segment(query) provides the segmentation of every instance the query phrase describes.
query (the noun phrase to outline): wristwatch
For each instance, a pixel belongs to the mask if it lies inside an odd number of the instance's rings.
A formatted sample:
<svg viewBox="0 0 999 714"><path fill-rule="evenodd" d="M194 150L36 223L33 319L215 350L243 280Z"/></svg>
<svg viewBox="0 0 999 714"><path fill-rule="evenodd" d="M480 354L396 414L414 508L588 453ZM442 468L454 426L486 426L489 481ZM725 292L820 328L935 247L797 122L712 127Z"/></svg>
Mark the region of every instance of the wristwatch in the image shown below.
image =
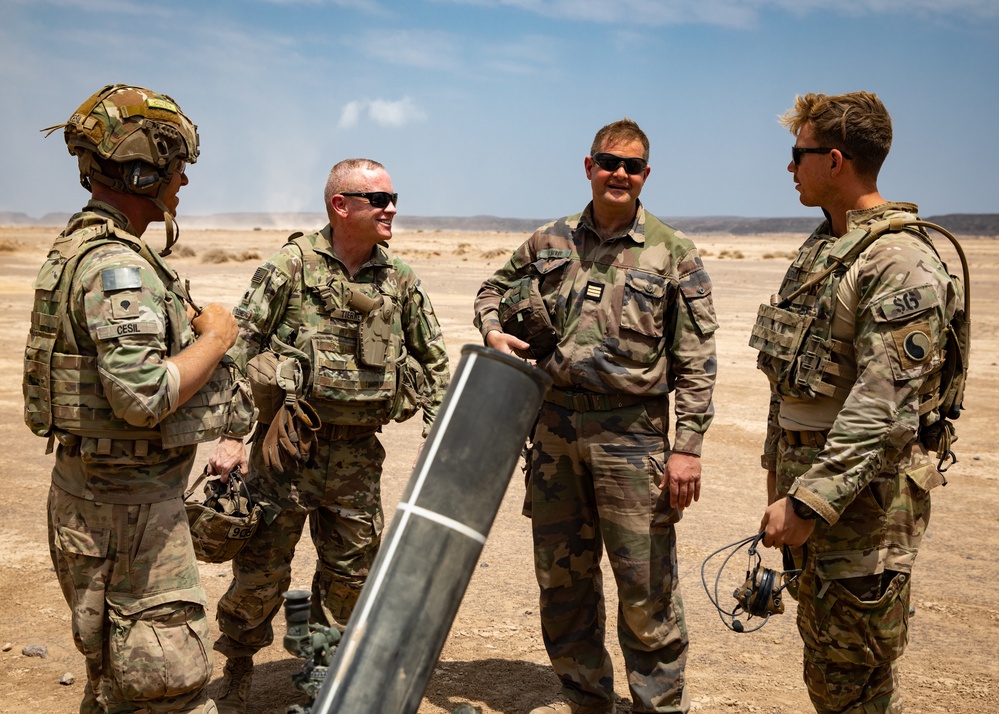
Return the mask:
<svg viewBox="0 0 999 714"><path fill-rule="evenodd" d="M791 497L791 502L792 508L796 516L805 520L813 520L818 518L818 513L804 502L794 497Z"/></svg>

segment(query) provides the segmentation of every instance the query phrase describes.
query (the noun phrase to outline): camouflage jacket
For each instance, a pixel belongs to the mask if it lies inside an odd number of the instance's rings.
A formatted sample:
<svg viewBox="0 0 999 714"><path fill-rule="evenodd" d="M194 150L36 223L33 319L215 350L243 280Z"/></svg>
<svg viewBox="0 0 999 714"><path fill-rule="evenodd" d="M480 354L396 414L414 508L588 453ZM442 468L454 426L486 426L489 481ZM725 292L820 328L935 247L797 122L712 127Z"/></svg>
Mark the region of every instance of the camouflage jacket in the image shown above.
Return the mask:
<svg viewBox="0 0 999 714"><path fill-rule="evenodd" d="M907 467L898 460L911 458L920 427L920 389L941 367L946 327L959 305L958 289L929 239L905 231L885 234L860 254L853 266L858 304L853 319L853 337L845 356L847 371L855 375L849 388L831 397L839 405L822 451L807 472L790 484L778 483L778 495L790 494L813 509L830 525L838 523L858 495L881 473ZM916 205L904 203L887 203L870 209L848 213L848 232L838 239L829 235L829 221L819 226L801 247L799 255L788 270L779 292L783 297L830 263L830 255L843 255L850 246L863 238L865 226L885 218L915 218ZM771 470L776 467L777 444L781 434L781 406L791 395L782 395L779 385L773 385L762 466ZM828 285L822 284L795 299L791 310L818 317L816 324L829 320L843 294L835 294L829 304L820 298ZM931 487L942 480L930 465L918 464L920 485ZM808 398L798 395L807 408ZM828 398L817 395L814 403Z"/></svg>
<svg viewBox="0 0 999 714"><path fill-rule="evenodd" d="M245 372L247 362L266 348L301 359L309 381L304 394L325 424L358 425L381 425L390 421L392 403L403 377L399 372L408 365L420 368L424 434L428 433L445 394L450 377L447 355L442 332L427 294L413 270L379 243L370 259L352 278L332 249L332 229L330 225L308 236L294 235L283 248L255 271L248 289L233 313L240 327L239 338L230 353ZM359 294L368 302L379 301L392 315L376 329L375 347L383 353L374 361L361 355L366 332L365 319L351 295Z"/></svg>
<svg viewBox="0 0 999 714"><path fill-rule="evenodd" d="M509 261L480 287L475 303L475 323L485 338L489 331L502 329L498 318L501 297L518 279L531 272L539 276L541 295L559 339L553 353L537 362L550 376L556 388L606 394L624 394L666 398L674 390L676 422L673 450L699 455L703 437L713 417L712 393L717 369L714 336L717 327L708 276L693 243L683 234L658 220L639 204L636 219L626 234L603 242L593 228L591 203L583 212L543 226L515 251Z"/></svg>
<svg viewBox="0 0 999 714"><path fill-rule="evenodd" d="M251 425L230 422L228 404L233 401L238 372L231 361L219 367L206 385L187 404L179 404L179 372L165 360L194 343L196 337L186 311L187 289L174 272L135 235L126 217L106 204L91 200L84 211L75 215L55 242L35 281L35 302L25 355L24 391L26 421L37 434L50 435L59 441L52 477L55 484L73 495L108 503L149 503L176 497L182 494L198 442L215 439L222 433L245 434Z"/></svg>

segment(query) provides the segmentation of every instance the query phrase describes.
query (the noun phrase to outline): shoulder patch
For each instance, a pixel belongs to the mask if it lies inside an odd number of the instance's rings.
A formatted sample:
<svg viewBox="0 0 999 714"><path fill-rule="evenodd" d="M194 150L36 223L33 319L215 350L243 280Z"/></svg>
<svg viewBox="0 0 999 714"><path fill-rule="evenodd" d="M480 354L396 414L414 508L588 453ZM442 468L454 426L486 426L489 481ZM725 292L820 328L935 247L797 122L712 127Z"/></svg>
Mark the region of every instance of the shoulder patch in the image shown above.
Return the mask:
<svg viewBox="0 0 999 714"><path fill-rule="evenodd" d="M124 268L105 269L101 271L102 288L106 292L110 292L118 290L142 288L142 284L140 270L136 267L122 267Z"/></svg>
<svg viewBox="0 0 999 714"><path fill-rule="evenodd" d="M126 293L122 292L111 296L108 300L111 306L112 316L115 319L126 319L138 317L140 305L139 294L130 291Z"/></svg>
<svg viewBox="0 0 999 714"><path fill-rule="evenodd" d="M878 299L872 307L875 320L879 322L895 322L923 312L937 305L939 298L929 283L921 286L905 288Z"/></svg>

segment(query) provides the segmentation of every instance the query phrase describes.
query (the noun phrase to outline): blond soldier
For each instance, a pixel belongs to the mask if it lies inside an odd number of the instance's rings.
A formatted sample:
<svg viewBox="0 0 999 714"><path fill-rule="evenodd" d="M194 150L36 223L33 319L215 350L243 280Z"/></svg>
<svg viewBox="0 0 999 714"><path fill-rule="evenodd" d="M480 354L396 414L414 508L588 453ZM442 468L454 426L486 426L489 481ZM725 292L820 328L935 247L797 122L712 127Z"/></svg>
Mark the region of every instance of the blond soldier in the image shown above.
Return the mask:
<svg viewBox="0 0 999 714"><path fill-rule="evenodd" d="M253 411L247 394L240 412L235 366L222 358L237 336L235 320L221 305L209 304L192 320L193 304L182 281L141 238L150 222L166 220L170 247L179 189L188 182L184 168L198 158L197 130L170 97L137 87L109 84L86 101L63 126L70 153L78 156L81 181L94 197L57 239L38 275L24 370L25 419L36 435L47 436L56 453L48 504L50 550L61 587L71 609L74 640L87 662L87 683L80 712L215 712L204 690L212 671L205 604L182 497L199 443L227 433L237 438L249 431Z"/></svg>
<svg viewBox="0 0 999 714"><path fill-rule="evenodd" d="M711 284L692 241L645 210L638 198L650 172L648 138L633 121L626 119L604 126L596 135L583 165L593 199L583 212L541 227L479 291L474 318L488 346L534 358L555 383L540 412L530 453L525 514L532 517L535 567L540 590L542 630L548 654L562 685L557 702L534 709L532 714L603 714L615 711L611 659L604 645L605 627L600 561L605 544L619 591L619 639L627 669L633 712L686 712L690 708L684 673L688 639L679 587L674 524L700 494L702 438L713 416L711 398L716 370ZM672 444L669 438L669 392L673 391L676 422Z"/></svg>
<svg viewBox="0 0 999 714"><path fill-rule="evenodd" d="M763 460L770 504L760 524L766 546L808 546L798 593L798 627L804 642L804 678L816 712L898 712L897 663L906 645L911 571L930 513L930 490L944 481L926 450L940 427L936 406L947 326L960 302L960 287L950 277L927 236L918 230L892 230L863 248L869 229L880 221L915 219L914 204L886 202L877 189L877 177L893 139L890 115L876 95L858 92L836 96L801 95L782 120L796 138L789 166L803 205L821 207L827 218L805 242L786 275L774 304L762 306L750 343L760 351L759 366L772 381L772 399Z"/></svg>

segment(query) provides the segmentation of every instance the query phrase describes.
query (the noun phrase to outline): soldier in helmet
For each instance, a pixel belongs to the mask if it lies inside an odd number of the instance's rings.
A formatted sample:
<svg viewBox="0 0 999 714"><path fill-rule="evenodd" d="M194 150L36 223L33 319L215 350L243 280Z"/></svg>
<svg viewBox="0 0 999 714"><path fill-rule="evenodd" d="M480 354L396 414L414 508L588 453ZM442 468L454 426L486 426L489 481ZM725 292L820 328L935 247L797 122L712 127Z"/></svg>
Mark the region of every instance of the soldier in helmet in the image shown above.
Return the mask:
<svg viewBox="0 0 999 714"><path fill-rule="evenodd" d="M253 410L238 372L224 354L236 339L236 323L227 310L216 303L197 310L182 280L142 238L149 223L166 220L170 242L179 189L188 182L184 168L198 159L197 129L170 97L137 87L109 84L85 101L63 126L70 153L78 157L81 181L93 198L56 240L35 281L36 294L24 362L25 420L34 433L47 437L56 454L48 503L50 552L60 584L71 611L74 641L86 658L87 684L80 712L214 712L204 688L211 676L205 594L201 587L182 497L199 442L248 432Z"/></svg>
<svg viewBox="0 0 999 714"><path fill-rule="evenodd" d="M310 235L296 234L254 273L244 297L234 310L240 335L232 354L247 369L261 416L249 457L249 486L267 505L264 520L233 560L233 581L217 607L221 636L214 647L226 656L225 675L216 699L221 713L244 713L252 677L253 655L273 641L272 621L291 582L291 562L307 518L318 558L312 585L312 621L344 629L376 555L383 527L380 480L385 451L377 435L384 424L409 418L422 409L425 437L441 404L449 378L448 360L441 330L426 292L414 271L388 250L398 197L384 165L368 159L346 159L332 167L323 197L330 224ZM208 463L220 475L247 462L243 442L224 437ZM271 410L268 394L277 386L279 409Z"/></svg>
<svg viewBox="0 0 999 714"><path fill-rule="evenodd" d="M700 446L713 415L712 394L716 369L714 345L715 320L709 280L693 242L646 210L638 198L650 173L648 138L635 122L624 118L599 129L583 164L593 197L584 211L539 228L478 291L474 318L488 346L533 357L553 381L532 435L525 514L532 518L535 569L540 591L540 614L546 649L561 684L558 701L533 709L531 714L613 714L615 707L611 658L604 644L604 604L600 561L605 547L616 580L619 605L618 633L635 712L687 712L689 704L684 672L688 639L679 587L674 524L699 496L701 479ZM677 420L672 443L669 432L670 391Z"/></svg>

